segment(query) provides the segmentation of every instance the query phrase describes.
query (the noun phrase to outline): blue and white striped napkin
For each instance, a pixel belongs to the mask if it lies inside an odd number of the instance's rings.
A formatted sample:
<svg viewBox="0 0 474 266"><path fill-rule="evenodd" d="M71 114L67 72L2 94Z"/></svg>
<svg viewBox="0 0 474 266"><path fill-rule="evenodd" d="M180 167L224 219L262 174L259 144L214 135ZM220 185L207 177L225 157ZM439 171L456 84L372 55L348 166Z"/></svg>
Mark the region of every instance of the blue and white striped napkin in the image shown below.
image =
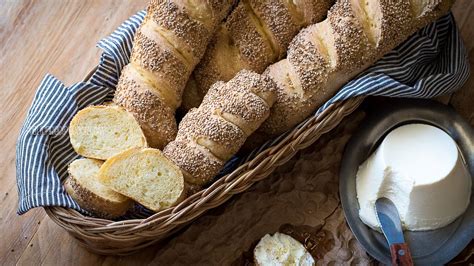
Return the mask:
<svg viewBox="0 0 474 266"><path fill-rule="evenodd" d="M61 206L75 209L85 213L79 206L64 190L62 182L67 176L68 163L79 157L74 151L69 141L68 128L69 123L77 111L89 105L101 103L112 98L122 68L129 60L134 33L145 16L145 11L141 11L126 21L108 37L100 41L98 45L103 51L98 67L88 82L80 82L68 87L51 75L47 75L40 84L19 135L17 146L16 170L19 195L19 214L23 214L32 208L42 206ZM466 52L452 16L448 15L419 31L397 48L385 56L374 65L345 85L336 95L314 113L319 114L332 103L360 95L374 95L396 97L431 98L458 89L468 79L469 67ZM225 169L226 173L237 166L237 162L243 162L238 158L234 158ZM139 207L136 214L128 217L140 217L150 214ZM268 147L272 142L263 146Z"/></svg>

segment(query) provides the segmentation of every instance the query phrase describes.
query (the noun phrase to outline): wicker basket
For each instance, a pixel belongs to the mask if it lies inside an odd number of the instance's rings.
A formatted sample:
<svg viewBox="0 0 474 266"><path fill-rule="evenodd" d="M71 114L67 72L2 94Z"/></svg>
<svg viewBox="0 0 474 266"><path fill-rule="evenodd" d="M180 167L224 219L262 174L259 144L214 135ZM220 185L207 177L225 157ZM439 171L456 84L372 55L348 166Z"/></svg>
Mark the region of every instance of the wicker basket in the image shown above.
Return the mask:
<svg viewBox="0 0 474 266"><path fill-rule="evenodd" d="M344 117L350 114L360 105L364 97L357 97L348 100L330 105L326 110L317 116L312 116L301 123L301 127L294 129L284 138L273 146L262 151L251 160L241 165L237 169L215 181L210 187L191 196L176 206L159 212L145 219L136 219L120 221L114 221L86 216L75 210L61 207L45 207L46 212L50 218L60 226L65 229L89 250L95 253L106 255L127 255L163 239L192 221L208 210L224 203L234 195L245 191L256 182L265 178L271 174L275 168L287 162L300 150L309 146L317 140L320 136L336 127ZM84 80L88 80L94 71L92 71Z"/></svg>

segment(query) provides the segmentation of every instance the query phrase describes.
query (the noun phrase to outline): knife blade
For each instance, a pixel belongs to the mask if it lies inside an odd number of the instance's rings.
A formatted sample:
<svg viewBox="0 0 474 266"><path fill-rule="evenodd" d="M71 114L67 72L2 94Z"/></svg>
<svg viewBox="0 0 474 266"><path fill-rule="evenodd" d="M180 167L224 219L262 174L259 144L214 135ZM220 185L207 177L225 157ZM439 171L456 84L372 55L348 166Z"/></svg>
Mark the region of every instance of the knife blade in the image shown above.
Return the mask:
<svg viewBox="0 0 474 266"><path fill-rule="evenodd" d="M404 239L403 232L399 215L398 211L394 203L388 198L383 197L376 200L375 205L376 214L378 220L381 226L382 231L389 245L391 253L392 261L392 265L413 265L411 255L407 245Z"/></svg>
<svg viewBox="0 0 474 266"><path fill-rule="evenodd" d="M381 226L382 231L389 244L390 245L398 243L403 243L405 242L404 238L401 224L399 214L397 209L393 202L389 199L384 197L376 200L375 206L376 211L377 215L377 218Z"/></svg>

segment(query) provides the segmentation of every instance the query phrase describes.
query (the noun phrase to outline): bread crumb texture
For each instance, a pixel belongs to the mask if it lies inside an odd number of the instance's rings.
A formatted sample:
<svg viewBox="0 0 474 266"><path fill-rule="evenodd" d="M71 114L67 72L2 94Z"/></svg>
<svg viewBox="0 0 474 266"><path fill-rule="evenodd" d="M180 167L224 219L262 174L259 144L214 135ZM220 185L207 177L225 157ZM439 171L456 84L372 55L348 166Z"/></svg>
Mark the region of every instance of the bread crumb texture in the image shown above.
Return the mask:
<svg viewBox="0 0 474 266"><path fill-rule="evenodd" d="M184 197L184 178L179 168L172 162L162 155L161 150L150 148L132 148L109 158L100 169L99 174L99 178L102 183L121 194L128 196L146 207L154 211L158 211L172 206L181 201Z"/></svg>
<svg viewBox="0 0 474 266"><path fill-rule="evenodd" d="M71 121L69 129L70 141L75 151L80 155L91 158L105 160L112 156L130 148L137 147L146 147L147 143L144 135L138 123L133 116L124 109L118 106L109 106L91 106L79 111Z"/></svg>

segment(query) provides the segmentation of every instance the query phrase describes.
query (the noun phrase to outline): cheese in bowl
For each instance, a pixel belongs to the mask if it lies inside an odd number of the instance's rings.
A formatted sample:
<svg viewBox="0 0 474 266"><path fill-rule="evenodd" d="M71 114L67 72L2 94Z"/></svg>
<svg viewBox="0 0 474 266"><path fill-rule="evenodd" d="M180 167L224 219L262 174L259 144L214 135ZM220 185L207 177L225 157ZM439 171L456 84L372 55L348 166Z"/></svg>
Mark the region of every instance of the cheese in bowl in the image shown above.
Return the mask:
<svg viewBox="0 0 474 266"><path fill-rule="evenodd" d="M375 212L375 202L378 198L386 197L394 202L398 210L404 229L415 231L436 229L447 225L452 222L466 210L469 204L471 191L471 178L455 142L447 133L436 127L423 124L408 124L394 129L385 137L380 145L372 155L364 162L359 167L356 178L356 191L360 208L359 215L362 221L369 226L375 229L380 227Z"/></svg>

